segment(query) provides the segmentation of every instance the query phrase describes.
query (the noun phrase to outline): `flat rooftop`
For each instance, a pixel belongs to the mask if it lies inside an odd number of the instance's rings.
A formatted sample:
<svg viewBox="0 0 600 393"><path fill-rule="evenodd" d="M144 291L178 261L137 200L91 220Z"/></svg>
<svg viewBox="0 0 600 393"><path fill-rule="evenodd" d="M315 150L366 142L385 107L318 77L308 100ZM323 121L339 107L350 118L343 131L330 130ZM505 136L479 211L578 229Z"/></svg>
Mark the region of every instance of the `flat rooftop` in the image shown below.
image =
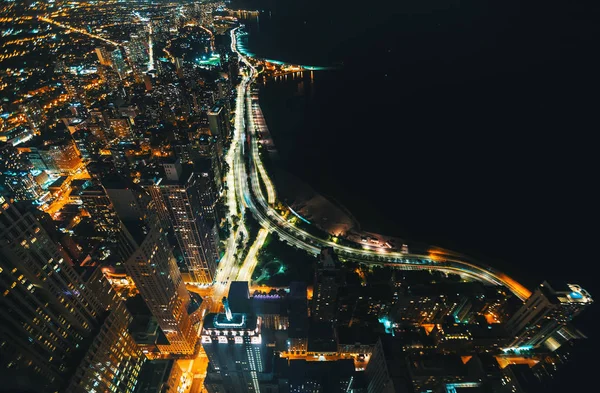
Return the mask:
<svg viewBox="0 0 600 393"><path fill-rule="evenodd" d="M251 315L243 313L233 313L231 321L227 319L226 314L222 313L211 313L206 315L204 322L204 329L227 330L255 330L257 326L257 318Z"/></svg>

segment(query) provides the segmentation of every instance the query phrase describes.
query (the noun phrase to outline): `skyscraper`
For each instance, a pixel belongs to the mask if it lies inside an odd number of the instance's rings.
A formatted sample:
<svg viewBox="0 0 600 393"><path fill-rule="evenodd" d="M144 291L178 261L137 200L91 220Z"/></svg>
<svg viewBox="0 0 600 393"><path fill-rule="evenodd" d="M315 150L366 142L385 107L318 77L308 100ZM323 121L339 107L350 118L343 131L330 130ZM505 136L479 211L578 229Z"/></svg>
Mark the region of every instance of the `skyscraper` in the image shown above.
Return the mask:
<svg viewBox="0 0 600 393"><path fill-rule="evenodd" d="M76 195L80 198L85 209L91 217L95 229L102 233L113 234L119 232L119 220L113 208L112 203L101 184L92 180L87 180L81 184L81 186L73 190Z"/></svg>
<svg viewBox="0 0 600 393"><path fill-rule="evenodd" d="M401 348L398 347L398 341L393 339L389 336L382 336L377 342L365 371L365 375L367 380L367 393L396 393L414 391L410 388L411 383L406 371L406 356Z"/></svg>
<svg viewBox="0 0 600 393"><path fill-rule="evenodd" d="M103 392L130 393L134 391L140 370L146 358L128 331L128 327L132 320L132 316L127 310L124 302L119 302L110 313L102 325L99 332L95 337L88 351L73 376L66 392L71 393L86 393Z"/></svg>
<svg viewBox="0 0 600 393"><path fill-rule="evenodd" d="M195 161L196 167L204 161L209 173L213 180L216 188L215 191L221 190L222 184L223 162L223 148L221 140L208 134L201 134L198 139L197 147L199 155L206 160L199 160Z"/></svg>
<svg viewBox="0 0 600 393"><path fill-rule="evenodd" d="M123 79L125 78L129 70L129 68L124 58L120 48L117 48L110 53L110 57L114 70L118 73L120 78Z"/></svg>
<svg viewBox="0 0 600 393"><path fill-rule="evenodd" d="M67 262L62 252L52 240L31 212L18 208L0 196L0 293L0 368L0 372L8 372L15 377L20 376L27 378L32 385L43 391L60 387L68 380L69 374L77 363L86 342L92 335L104 310L96 299L90 293L76 272Z"/></svg>
<svg viewBox="0 0 600 393"><path fill-rule="evenodd" d="M232 392L236 393L251 392L260 392L259 386L260 374L266 371L271 352L262 336L261 325L261 320L254 315L242 313L232 313L225 301L226 312L218 314L210 313L205 316L202 332L202 344L210 362L204 387L211 393L216 392Z"/></svg>
<svg viewBox="0 0 600 393"><path fill-rule="evenodd" d="M20 171L4 171L0 176L0 189L4 195L10 195L18 200L34 200L43 195L44 191L35 180L34 176L30 172Z"/></svg>
<svg viewBox="0 0 600 393"><path fill-rule="evenodd" d="M169 345L159 345L159 349L163 352L183 354L193 354L197 338L187 311L190 298L185 286L166 238L166 234L157 219L150 223L145 234L134 227L134 223L126 225L129 244L135 245L135 250L125 263L126 270L130 274L147 306L156 318L163 332L169 341Z"/></svg>
<svg viewBox="0 0 600 393"><path fill-rule="evenodd" d="M147 39L144 32L140 32L140 34L131 34L129 43L125 46L125 50L132 65L134 76L138 82L143 80L143 77L149 66L149 57L148 48L146 47Z"/></svg>
<svg viewBox="0 0 600 393"><path fill-rule="evenodd" d="M165 179L151 180L145 185L156 205L160 216L164 223L172 225L178 243L182 253L185 268L189 274L191 281L202 283L211 283L214 279L217 261L218 233L216 227L214 212L214 197L210 181L201 177L187 165L182 166L178 159L174 162L163 163L166 175Z"/></svg>
<svg viewBox="0 0 600 393"><path fill-rule="evenodd" d="M32 153L38 153L46 168L37 168L41 170L46 169L51 172L58 173L71 173L81 167L82 162L79 156L79 153L73 140L69 138L69 139L57 142L55 144L42 148L31 148Z"/></svg>
<svg viewBox="0 0 600 393"><path fill-rule="evenodd" d="M105 181L105 188L122 223L121 255L125 261L125 267L151 312L156 318L161 329L169 341L169 345L159 345L159 349L163 352L182 354L193 354L197 338L187 311L190 299L166 236L166 233L157 216L151 198L142 190L117 178Z"/></svg>
<svg viewBox="0 0 600 393"><path fill-rule="evenodd" d="M337 298L338 290L342 283L341 271L339 266L339 262L332 248L324 248L319 255L315 272L313 288L313 296L311 314L313 321L320 322L332 322L336 320L337 308Z"/></svg>
<svg viewBox="0 0 600 393"><path fill-rule="evenodd" d="M4 142L0 142L0 171L13 170L27 170L33 168L32 164L27 158L25 154L21 154L11 143Z"/></svg>
<svg viewBox="0 0 600 393"><path fill-rule="evenodd" d="M536 348L546 343L550 349L555 349L561 344L553 336L557 334L563 337L573 337L578 336L570 333L567 324L584 309L593 303L590 294L579 286L574 284L567 284L565 288L558 290L546 281L541 284L507 323L506 328L510 335L515 338L510 347L531 347Z"/></svg>
<svg viewBox="0 0 600 393"><path fill-rule="evenodd" d="M212 135L217 137L222 140L227 139L230 135L230 127L229 117L226 110L224 106L217 104L211 109L207 112L209 123L209 127Z"/></svg>

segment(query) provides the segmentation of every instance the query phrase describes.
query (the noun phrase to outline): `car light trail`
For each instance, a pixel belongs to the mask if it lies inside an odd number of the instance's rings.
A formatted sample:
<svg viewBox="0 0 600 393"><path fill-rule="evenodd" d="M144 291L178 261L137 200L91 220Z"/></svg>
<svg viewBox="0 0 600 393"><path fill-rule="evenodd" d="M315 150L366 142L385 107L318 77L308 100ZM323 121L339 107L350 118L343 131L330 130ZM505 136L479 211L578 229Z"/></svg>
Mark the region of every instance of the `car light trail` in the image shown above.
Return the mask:
<svg viewBox="0 0 600 393"><path fill-rule="evenodd" d="M92 33L90 33L83 29L73 27L60 23L48 18L42 16L38 16L38 19L44 22L46 22L62 28L70 32L75 32L89 36L89 37L103 41L115 46L121 46L121 44Z"/></svg>
<svg viewBox="0 0 600 393"><path fill-rule="evenodd" d="M149 53L148 68L147 70L148 72L154 69L154 58L153 45L152 36L153 32L152 28L152 24L149 24L149 38L148 36Z"/></svg>

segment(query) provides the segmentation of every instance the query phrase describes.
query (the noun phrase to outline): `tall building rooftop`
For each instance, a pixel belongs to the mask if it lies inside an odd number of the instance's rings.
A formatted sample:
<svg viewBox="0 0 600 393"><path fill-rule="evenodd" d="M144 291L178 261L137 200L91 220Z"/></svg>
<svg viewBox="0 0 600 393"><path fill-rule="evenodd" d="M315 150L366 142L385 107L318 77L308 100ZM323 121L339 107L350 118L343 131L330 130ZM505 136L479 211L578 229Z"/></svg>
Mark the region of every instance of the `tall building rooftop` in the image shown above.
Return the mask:
<svg viewBox="0 0 600 393"><path fill-rule="evenodd" d="M562 284L546 281L540 285L540 288L543 293L551 302L556 304L563 303L579 303L583 304L588 303L593 303L593 300L590 294L580 286L576 284Z"/></svg>
<svg viewBox="0 0 600 393"><path fill-rule="evenodd" d="M254 331L258 327L257 318L245 313L232 313L232 320L228 320L226 314L222 313L217 314L215 313L206 314L204 321L204 329L220 331L220 330L237 331Z"/></svg>

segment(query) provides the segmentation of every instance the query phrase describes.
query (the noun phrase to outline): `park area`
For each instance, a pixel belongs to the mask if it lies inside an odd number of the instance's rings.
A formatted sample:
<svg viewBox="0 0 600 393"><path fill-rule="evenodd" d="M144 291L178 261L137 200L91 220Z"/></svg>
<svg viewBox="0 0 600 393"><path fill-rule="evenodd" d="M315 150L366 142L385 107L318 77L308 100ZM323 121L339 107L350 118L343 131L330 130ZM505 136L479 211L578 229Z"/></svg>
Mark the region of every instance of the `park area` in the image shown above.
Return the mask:
<svg viewBox="0 0 600 393"><path fill-rule="evenodd" d="M257 255L258 262L252 277L252 285L263 285L271 287L283 287L288 286L291 281L300 281L311 283L314 270L314 264L316 257L304 251L291 246L280 240L276 234L269 234L264 245Z"/></svg>

